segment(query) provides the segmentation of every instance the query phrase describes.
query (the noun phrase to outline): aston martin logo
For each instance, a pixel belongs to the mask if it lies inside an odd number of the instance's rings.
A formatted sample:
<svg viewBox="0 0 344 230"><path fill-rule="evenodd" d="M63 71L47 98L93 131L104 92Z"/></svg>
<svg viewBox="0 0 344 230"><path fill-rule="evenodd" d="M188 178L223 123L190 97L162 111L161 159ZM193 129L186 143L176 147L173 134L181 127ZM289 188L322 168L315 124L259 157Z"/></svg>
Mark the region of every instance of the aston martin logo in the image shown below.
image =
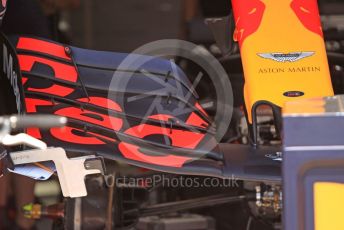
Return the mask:
<svg viewBox="0 0 344 230"><path fill-rule="evenodd" d="M279 62L295 62L300 60L314 55L316 53L314 52L294 52L286 54L284 53L258 53L257 55L261 57L266 59L270 59Z"/></svg>

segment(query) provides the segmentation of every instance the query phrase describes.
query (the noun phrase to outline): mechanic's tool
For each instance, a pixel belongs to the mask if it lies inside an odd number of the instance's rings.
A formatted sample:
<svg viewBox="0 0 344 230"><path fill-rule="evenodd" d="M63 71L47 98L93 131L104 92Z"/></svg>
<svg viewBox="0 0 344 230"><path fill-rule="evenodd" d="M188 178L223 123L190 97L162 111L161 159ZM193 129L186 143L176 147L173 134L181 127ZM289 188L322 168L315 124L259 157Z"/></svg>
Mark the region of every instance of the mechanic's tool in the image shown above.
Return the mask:
<svg viewBox="0 0 344 230"><path fill-rule="evenodd" d="M63 127L67 122L67 118L63 117L51 115L26 115L24 116L14 116L0 117L0 143L6 146L12 146L19 145L23 144L34 148L45 149L47 148L47 145L43 142L24 133L22 133L15 135L10 135L11 131L33 127L38 127L44 129L55 127Z"/></svg>
<svg viewBox="0 0 344 230"><path fill-rule="evenodd" d="M24 133L19 133L21 134L13 135L7 135L2 138L1 143L6 146L10 146L25 145L35 148L42 149L46 149L47 147L47 146L44 142L32 137L32 136L29 135Z"/></svg>
<svg viewBox="0 0 344 230"><path fill-rule="evenodd" d="M47 148L47 145L43 142L30 136L26 134L22 133L15 135L9 134L13 131L30 127L39 127L43 129L54 127L60 127L65 125L68 120L64 117L49 115L26 115L24 116L8 116L0 117L0 144L7 146L14 146L23 144L34 148L45 149ZM10 157L5 149L0 149L0 176L9 171L8 169L12 168L12 163Z"/></svg>
<svg viewBox="0 0 344 230"><path fill-rule="evenodd" d="M31 127L38 127L42 129L48 129L54 127L60 127L64 126L67 122L67 119L64 117L52 115L24 115L18 116L12 115L14 116L8 116L0 117L0 125L5 126L1 128L9 127L11 130L15 130L28 128Z"/></svg>
<svg viewBox="0 0 344 230"><path fill-rule="evenodd" d="M87 156L69 159L66 155L66 152L61 148L47 148L46 143L29 135L22 133L15 135L10 135L11 130L33 127L38 127L44 129L64 126L68 122L66 118L62 117L47 115L33 116L18 116L4 117L0 118L0 125L2 126L0 132L0 143L6 146L15 146L24 144L34 148L38 148L40 150L32 150L16 152L11 153L10 155L14 165L18 165L48 161L53 161L55 164L61 187L64 197L78 197L87 195L84 179L85 176L91 174L104 173L104 168L102 159L95 156Z"/></svg>
<svg viewBox="0 0 344 230"><path fill-rule="evenodd" d="M11 153L11 157L14 164L18 165L37 162L52 161L55 163L56 168L57 172L63 195L66 197L80 197L87 195L86 185L85 187L84 179L86 175L102 173L104 169L101 159L95 156L86 156L74 158L68 158L64 149L60 148L49 148L42 150L31 150ZM91 165L87 162L91 160L100 162Z"/></svg>

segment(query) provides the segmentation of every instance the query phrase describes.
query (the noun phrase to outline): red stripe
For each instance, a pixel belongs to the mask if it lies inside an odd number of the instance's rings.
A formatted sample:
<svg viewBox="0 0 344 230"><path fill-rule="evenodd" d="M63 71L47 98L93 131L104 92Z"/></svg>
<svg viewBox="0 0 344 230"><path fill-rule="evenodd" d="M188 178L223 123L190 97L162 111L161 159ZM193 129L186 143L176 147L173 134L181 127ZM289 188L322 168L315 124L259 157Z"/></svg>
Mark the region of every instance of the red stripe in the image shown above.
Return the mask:
<svg viewBox="0 0 344 230"><path fill-rule="evenodd" d="M322 30L320 17L319 13L318 4L316 0L309 1L303 0L293 0L290 6L293 10L303 25L309 30L323 37L323 33Z"/></svg>
<svg viewBox="0 0 344 230"><path fill-rule="evenodd" d="M202 128L208 127L210 125L205 121L201 118L201 117L196 114L197 113L192 112L188 119L187 118L186 124L199 127Z"/></svg>
<svg viewBox="0 0 344 230"><path fill-rule="evenodd" d="M27 134L38 139L42 139L42 137L39 129L37 128L27 128L26 133L27 131Z"/></svg>
<svg viewBox="0 0 344 230"><path fill-rule="evenodd" d="M261 24L266 7L264 1L258 0L232 0L232 3L235 20L236 28L233 35L234 40L239 42L240 47L245 39L255 33L259 28ZM288 19L283 19L286 20Z"/></svg>
<svg viewBox="0 0 344 230"><path fill-rule="evenodd" d="M152 156L144 155L146 154L140 152L139 147L134 145L123 142L121 142L118 147L122 154L128 159L146 163L155 165L173 167L177 168L181 168L188 160L192 160L190 158L179 156L172 155L162 156Z"/></svg>
<svg viewBox="0 0 344 230"><path fill-rule="evenodd" d="M20 37L17 45L17 49L21 49L26 50L47 54L57 57L69 60L71 60L71 58L70 57L66 55L65 48L64 46L49 42L32 38Z"/></svg>
<svg viewBox="0 0 344 230"><path fill-rule="evenodd" d="M27 113L37 113L37 107L40 106L48 106L53 104L51 102L39 99L27 98L25 98L26 106ZM28 128L27 130L27 134L36 138L41 139L42 137L39 129L37 128Z"/></svg>
<svg viewBox="0 0 344 230"><path fill-rule="evenodd" d="M27 83L28 78L23 76L22 79L22 84L25 85L26 81Z"/></svg>

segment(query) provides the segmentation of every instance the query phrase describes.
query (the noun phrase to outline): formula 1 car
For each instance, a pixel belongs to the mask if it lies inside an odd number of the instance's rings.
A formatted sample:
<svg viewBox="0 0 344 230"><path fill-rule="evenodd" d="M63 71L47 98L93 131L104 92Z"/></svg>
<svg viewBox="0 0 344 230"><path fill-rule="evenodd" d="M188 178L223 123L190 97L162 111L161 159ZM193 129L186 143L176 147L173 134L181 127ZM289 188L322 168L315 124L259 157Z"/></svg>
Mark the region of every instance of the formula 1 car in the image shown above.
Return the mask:
<svg viewBox="0 0 344 230"><path fill-rule="evenodd" d="M61 147L41 151L32 150L11 154L14 164L30 163L16 160L22 154L42 155L49 151L65 151L72 162L82 157L83 174L74 170L75 175L62 174L62 166L58 172L64 196L73 198L87 195L84 185L76 182L88 174L105 172L102 159L119 162L173 175L202 176L243 181L240 192L234 196L222 194L157 205L145 206L144 202L150 189L144 185L114 187L114 177L109 177L89 190L90 196L66 201L64 208L64 228L71 229L122 228L135 226L139 217L158 215L225 203L242 202L247 203L254 218L261 219L273 229L281 229L281 216L283 208L282 145L259 145L258 110L262 105L271 107L274 119L274 125L278 138L282 137L281 109L285 103L292 103L296 100L330 96L334 95L318 9L317 1L293 0L249 0L232 0L235 28L233 32L234 38L239 44L245 81L244 89L245 111L249 132L249 144L222 143L215 137L219 126L202 106L194 89L185 73L173 62L162 58L138 54L123 54L82 49L38 38L24 36L10 37L11 45L2 35L3 65L2 80L13 89L12 97L15 101L17 112L31 114L52 114L67 117L68 121L64 129L54 128L45 131L35 127L27 129L27 134L52 146ZM342 56L330 55L330 63L334 62ZM81 223L76 220L76 213L83 213ZM97 221L90 221L95 216L99 217ZM229 106L220 102L216 106ZM251 218L246 226L251 227ZM39 161L54 160L45 158Z"/></svg>

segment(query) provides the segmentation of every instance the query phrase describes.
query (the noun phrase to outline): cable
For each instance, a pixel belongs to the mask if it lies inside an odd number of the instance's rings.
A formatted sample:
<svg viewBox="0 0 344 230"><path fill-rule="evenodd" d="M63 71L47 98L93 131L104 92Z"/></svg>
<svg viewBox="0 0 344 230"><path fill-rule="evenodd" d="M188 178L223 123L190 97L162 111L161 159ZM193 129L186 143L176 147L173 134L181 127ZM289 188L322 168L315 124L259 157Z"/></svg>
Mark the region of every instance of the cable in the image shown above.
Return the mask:
<svg viewBox="0 0 344 230"><path fill-rule="evenodd" d="M251 228L252 220L253 220L252 216L250 216L247 223L246 230L250 230Z"/></svg>

